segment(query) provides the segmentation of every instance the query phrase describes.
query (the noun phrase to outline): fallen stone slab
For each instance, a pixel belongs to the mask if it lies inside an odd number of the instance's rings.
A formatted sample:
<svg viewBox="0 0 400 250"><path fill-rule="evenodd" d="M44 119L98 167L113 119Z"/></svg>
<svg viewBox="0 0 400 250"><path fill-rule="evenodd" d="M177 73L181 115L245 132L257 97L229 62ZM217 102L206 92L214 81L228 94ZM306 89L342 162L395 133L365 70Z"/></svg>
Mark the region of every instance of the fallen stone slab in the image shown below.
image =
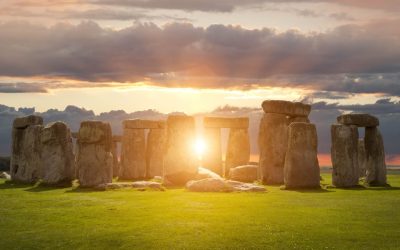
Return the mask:
<svg viewBox="0 0 400 250"><path fill-rule="evenodd" d="M360 127L374 127L379 126L379 119L374 116L367 114L346 114L338 117L337 118L338 123L345 125L354 125Z"/></svg>
<svg viewBox="0 0 400 250"><path fill-rule="evenodd" d="M0 175L0 179L2 179L11 180L11 176L7 173L5 172L1 172Z"/></svg>
<svg viewBox="0 0 400 250"><path fill-rule="evenodd" d="M230 179L236 181L251 183L258 180L258 173L259 167L256 165L243 165L245 166L241 166L233 168L230 169L229 176Z"/></svg>
<svg viewBox="0 0 400 250"><path fill-rule="evenodd" d="M200 167L198 168L198 172L195 178L197 180L199 180L209 178L219 179L223 179L220 175L206 168Z"/></svg>
<svg viewBox="0 0 400 250"><path fill-rule="evenodd" d="M164 129L166 126L166 122L164 121L147 120L137 119L133 119L131 120L127 120L123 121L123 127L126 129Z"/></svg>
<svg viewBox="0 0 400 250"><path fill-rule="evenodd" d="M267 100L262 103L262 107L265 113L271 113L284 114L289 116L293 116L308 117L311 111L311 105L305 104L298 102L293 102L278 100Z"/></svg>
<svg viewBox="0 0 400 250"><path fill-rule="evenodd" d="M219 179L209 178L205 178L207 179L189 181L186 185L186 190L194 192L236 192L234 191L241 192L266 192L265 187L253 184L246 183L235 181Z"/></svg>
<svg viewBox="0 0 400 250"><path fill-rule="evenodd" d="M234 118L218 117L204 117L204 127L207 128L228 128L247 129L249 126L249 118L245 117Z"/></svg>

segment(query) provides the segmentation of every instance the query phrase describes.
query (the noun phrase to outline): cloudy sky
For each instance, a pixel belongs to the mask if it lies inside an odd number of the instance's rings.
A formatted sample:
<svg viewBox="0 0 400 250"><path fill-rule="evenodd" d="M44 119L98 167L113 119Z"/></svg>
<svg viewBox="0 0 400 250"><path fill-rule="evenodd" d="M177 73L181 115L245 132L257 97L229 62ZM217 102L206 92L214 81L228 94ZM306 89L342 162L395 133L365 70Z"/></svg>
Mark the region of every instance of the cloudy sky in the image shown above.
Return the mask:
<svg viewBox="0 0 400 250"><path fill-rule="evenodd" d="M146 109L156 109L162 112L182 111L189 113L210 111L226 104L235 106L258 107L263 99L276 99L299 100L306 98L312 102L338 103L342 105L371 104L382 98L398 101L400 93L400 7L397 0L376 1L372 0L222 0L1 0L0 5L0 96L2 104L17 107L35 107L38 112L51 108L63 109L70 104L100 112L121 108L129 112Z"/></svg>

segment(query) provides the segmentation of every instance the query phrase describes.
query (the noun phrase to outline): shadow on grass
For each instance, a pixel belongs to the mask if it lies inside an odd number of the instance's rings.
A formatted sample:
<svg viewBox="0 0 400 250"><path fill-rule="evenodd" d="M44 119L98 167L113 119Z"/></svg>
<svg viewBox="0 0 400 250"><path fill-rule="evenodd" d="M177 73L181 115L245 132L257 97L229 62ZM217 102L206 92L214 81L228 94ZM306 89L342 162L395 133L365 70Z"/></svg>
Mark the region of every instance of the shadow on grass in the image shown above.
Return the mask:
<svg viewBox="0 0 400 250"><path fill-rule="evenodd" d="M71 189L66 190L65 193L92 193L103 192L106 190L99 190L99 189L83 187L77 186L78 187L74 187Z"/></svg>
<svg viewBox="0 0 400 250"><path fill-rule="evenodd" d="M328 186L322 186L319 188L286 188L285 186L281 186L280 189L280 190L285 191L289 191L303 193L325 193L334 192L334 190L330 190L326 187Z"/></svg>
<svg viewBox="0 0 400 250"><path fill-rule="evenodd" d="M41 183L39 183L24 191L33 192L41 192L52 191L62 189L71 188L72 186L72 185L67 183L63 184L53 185L49 185Z"/></svg>
<svg viewBox="0 0 400 250"><path fill-rule="evenodd" d="M15 182L8 180L4 182L5 183L0 184L0 189L8 189L25 188L32 187L32 185L30 184L26 184Z"/></svg>

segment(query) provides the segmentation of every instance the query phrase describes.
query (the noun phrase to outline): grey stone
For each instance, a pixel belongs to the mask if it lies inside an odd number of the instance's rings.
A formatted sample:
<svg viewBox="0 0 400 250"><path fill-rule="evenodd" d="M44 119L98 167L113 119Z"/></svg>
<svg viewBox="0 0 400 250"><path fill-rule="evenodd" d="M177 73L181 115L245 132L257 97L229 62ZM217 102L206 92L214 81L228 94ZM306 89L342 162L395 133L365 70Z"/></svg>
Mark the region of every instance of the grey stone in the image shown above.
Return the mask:
<svg viewBox="0 0 400 250"><path fill-rule="evenodd" d="M362 138L360 138L358 142L358 161L359 173L359 177L365 177L366 175L366 156L364 139Z"/></svg>
<svg viewBox="0 0 400 250"><path fill-rule="evenodd" d="M331 151L331 155L333 168L332 177L332 184L337 187L350 187L357 186L359 181L358 153L358 142L359 138L357 126L350 126L337 124L331 125L331 138L332 142Z"/></svg>
<svg viewBox="0 0 400 250"><path fill-rule="evenodd" d="M43 125L43 118L39 116L31 115L23 117L17 118L16 118L13 123L13 128L18 129L24 129L32 125Z"/></svg>
<svg viewBox="0 0 400 250"><path fill-rule="evenodd" d="M248 131L247 129L230 129L228 141L228 145L227 149L225 165L225 176L228 176L230 169L238 166L247 165L250 159L250 143Z"/></svg>
<svg viewBox="0 0 400 250"><path fill-rule="evenodd" d="M111 152L112 142L112 136L110 124L97 121L86 121L81 123L77 144L78 144L76 160L77 168L77 173L80 184L83 187L95 187L102 184L111 183L113 174L113 157Z"/></svg>
<svg viewBox="0 0 400 250"><path fill-rule="evenodd" d="M199 180L208 178L221 179L223 178L218 174L208 169L201 167L199 167L198 170L198 172L195 178L195 180Z"/></svg>
<svg viewBox="0 0 400 250"><path fill-rule="evenodd" d="M120 170L119 179L128 180L142 180L146 178L146 150L145 129L124 129L122 141L121 163Z"/></svg>
<svg viewBox="0 0 400 250"><path fill-rule="evenodd" d="M289 137L284 169L284 182L287 189L300 188L320 188L320 170L318 162L317 153L318 140L316 128L314 124L304 123L293 123L289 125L288 137Z"/></svg>
<svg viewBox="0 0 400 250"><path fill-rule="evenodd" d="M5 172L0 172L0 179L2 179L11 180L11 176L7 173Z"/></svg>
<svg viewBox="0 0 400 250"><path fill-rule="evenodd" d="M366 128L365 137L366 165L366 181L369 185L376 186L387 186L387 175L386 177L387 172L386 168L385 157L384 145L382 136L378 128L374 127L375 128Z"/></svg>
<svg viewBox="0 0 400 250"><path fill-rule="evenodd" d="M206 143L207 147L202 158L202 165L206 168L220 175L223 175L222 157L221 134L221 130L218 128L205 128L204 131L205 145Z"/></svg>
<svg viewBox="0 0 400 250"><path fill-rule="evenodd" d="M245 183L237 181L227 180L226 183L231 186L233 187L234 191L243 192L265 192L267 191L265 187L263 186L258 185L249 183Z"/></svg>
<svg viewBox="0 0 400 250"><path fill-rule="evenodd" d="M132 183L132 187L134 188L147 189L151 189L163 191L165 190L161 183L150 181L137 181Z"/></svg>
<svg viewBox="0 0 400 250"><path fill-rule="evenodd" d="M227 184L223 179L207 178L206 179L189 181L186 185L186 189L193 192L231 192L234 190L232 186Z"/></svg>
<svg viewBox="0 0 400 250"><path fill-rule="evenodd" d="M288 126L289 122L286 115L278 114L264 114L263 118L261 119L259 133L259 140L260 158L259 163L263 184L280 185L284 183L284 173L283 173L288 140Z"/></svg>
<svg viewBox="0 0 400 250"><path fill-rule="evenodd" d="M290 124L295 122L299 122L310 123L310 121L308 117L300 116L291 116L293 117L288 117L288 123Z"/></svg>
<svg viewBox="0 0 400 250"><path fill-rule="evenodd" d="M251 183L258 180L258 166L256 165L244 165L246 166L241 166L233 168L230 169L229 177L230 179L235 181L246 182Z"/></svg>
<svg viewBox="0 0 400 250"><path fill-rule="evenodd" d="M195 142L195 121L193 117L189 116L184 116L174 115L167 118L167 124L166 153L164 157L164 181L172 185L183 185L188 181L194 178L197 173L197 169L199 164L197 157L193 149L193 146Z"/></svg>
<svg viewBox="0 0 400 250"><path fill-rule="evenodd" d="M204 117L204 127L207 128L230 128L243 129L247 129L249 126L249 118L245 117L237 117L233 118L223 117Z"/></svg>
<svg viewBox="0 0 400 250"><path fill-rule="evenodd" d="M374 127L379 126L379 122L378 118L368 114L346 114L338 117L337 118L338 123L345 125L354 125L360 127Z"/></svg>
<svg viewBox="0 0 400 250"><path fill-rule="evenodd" d="M165 129L150 129L149 133L148 133L146 158L147 170L147 178L151 178L155 176L163 176L163 166L165 147L166 133Z"/></svg>
<svg viewBox="0 0 400 250"><path fill-rule="evenodd" d="M267 100L262 103L262 107L265 113L272 113L283 114L291 116L301 116L308 117L311 111L311 105L305 104L298 102L293 102L278 100Z"/></svg>
<svg viewBox="0 0 400 250"><path fill-rule="evenodd" d="M41 178L42 174L41 149L41 133L43 126L41 125L30 125L24 128L13 128L12 135L12 153L10 165L10 172L12 180L15 181L25 183L33 183L37 181ZM24 119L22 118L16 118L19 119Z"/></svg>
<svg viewBox="0 0 400 250"><path fill-rule="evenodd" d="M43 171L42 179L44 183L52 185L65 183L65 184L69 183L74 179L75 171L75 160L73 152L73 147L71 134L67 125L61 122L55 122L47 125L42 129L41 140L42 146L41 155Z"/></svg>

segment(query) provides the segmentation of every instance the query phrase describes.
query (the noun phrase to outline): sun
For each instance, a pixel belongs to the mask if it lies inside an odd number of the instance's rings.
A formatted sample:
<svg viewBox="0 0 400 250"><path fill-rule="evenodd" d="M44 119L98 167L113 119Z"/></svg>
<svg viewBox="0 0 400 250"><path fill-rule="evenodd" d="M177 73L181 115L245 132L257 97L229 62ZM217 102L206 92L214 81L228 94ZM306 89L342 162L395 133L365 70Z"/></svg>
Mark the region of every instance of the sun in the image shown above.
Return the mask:
<svg viewBox="0 0 400 250"><path fill-rule="evenodd" d="M196 154L199 159L203 159L202 158L206 150L206 146L205 141L201 138L197 138L194 144L194 149Z"/></svg>

